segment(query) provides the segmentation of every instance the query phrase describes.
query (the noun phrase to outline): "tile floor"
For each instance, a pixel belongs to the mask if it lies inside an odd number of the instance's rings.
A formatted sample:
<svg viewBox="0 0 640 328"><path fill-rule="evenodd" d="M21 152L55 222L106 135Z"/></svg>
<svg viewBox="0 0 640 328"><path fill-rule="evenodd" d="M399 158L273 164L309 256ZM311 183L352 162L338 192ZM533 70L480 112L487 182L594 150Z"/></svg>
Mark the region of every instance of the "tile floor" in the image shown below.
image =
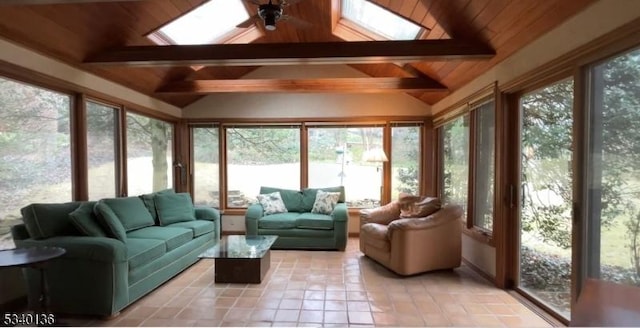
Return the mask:
<svg viewBox="0 0 640 328"><path fill-rule="evenodd" d="M466 266L452 271L442 271L405 278L394 275L359 252L357 238L350 238L346 252L302 251L271 251L271 268L262 284L214 284L213 260L201 260L181 274L126 309L116 318L109 320L81 318L61 318L67 324L78 326L309 326L315 327L376 326L466 326L499 327L507 326L550 327L548 323L504 291L496 288Z"/></svg>

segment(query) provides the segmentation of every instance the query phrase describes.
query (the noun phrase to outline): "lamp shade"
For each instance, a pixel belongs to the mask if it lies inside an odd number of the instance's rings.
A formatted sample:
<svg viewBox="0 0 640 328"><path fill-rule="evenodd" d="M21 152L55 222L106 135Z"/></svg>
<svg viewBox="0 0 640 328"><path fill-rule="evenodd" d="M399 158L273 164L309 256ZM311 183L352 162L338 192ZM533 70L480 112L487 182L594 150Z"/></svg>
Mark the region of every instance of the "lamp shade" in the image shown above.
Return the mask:
<svg viewBox="0 0 640 328"><path fill-rule="evenodd" d="M384 151L380 148L374 148L364 152L363 156L363 160L367 162L386 162L389 160L388 159Z"/></svg>

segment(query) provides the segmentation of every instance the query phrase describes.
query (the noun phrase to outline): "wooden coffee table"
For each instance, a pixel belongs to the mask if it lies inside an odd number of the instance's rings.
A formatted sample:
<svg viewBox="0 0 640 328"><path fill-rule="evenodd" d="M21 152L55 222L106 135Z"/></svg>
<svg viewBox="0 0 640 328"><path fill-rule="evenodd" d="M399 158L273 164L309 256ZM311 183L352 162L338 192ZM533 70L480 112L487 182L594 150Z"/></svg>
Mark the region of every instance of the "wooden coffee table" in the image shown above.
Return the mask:
<svg viewBox="0 0 640 328"><path fill-rule="evenodd" d="M215 258L215 283L261 283L263 279L270 267L270 248L279 236L263 235L250 236L242 235L230 235L223 236L217 245L207 250L198 257L203 258Z"/></svg>

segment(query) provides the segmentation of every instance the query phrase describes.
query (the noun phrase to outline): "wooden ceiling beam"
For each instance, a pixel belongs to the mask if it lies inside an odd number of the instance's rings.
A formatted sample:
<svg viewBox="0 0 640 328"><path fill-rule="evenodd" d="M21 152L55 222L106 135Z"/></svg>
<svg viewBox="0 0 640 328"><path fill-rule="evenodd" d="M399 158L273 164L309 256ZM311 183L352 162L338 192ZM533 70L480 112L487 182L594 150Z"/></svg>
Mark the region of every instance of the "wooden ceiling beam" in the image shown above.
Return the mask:
<svg viewBox="0 0 640 328"><path fill-rule="evenodd" d="M446 91L446 87L431 79L413 78L324 78L320 79L248 79L226 80L193 80L172 82L158 89L155 93L188 94L200 95L225 92L229 93L238 92L260 92L277 93L282 92L315 93L329 92L334 93L373 93L377 92Z"/></svg>
<svg viewBox="0 0 640 328"><path fill-rule="evenodd" d="M141 0L0 0L0 6L5 5L38 5L61 4L75 4L88 3L111 2L122 2L143 1Z"/></svg>
<svg viewBox="0 0 640 328"><path fill-rule="evenodd" d="M493 49L483 44L466 42L453 39L441 40L379 41L353 42L280 43L234 44L163 46L132 46L119 48L104 52L88 58L83 62L93 65L154 66L173 66L198 65L213 66L217 65L234 66L293 65L308 64L353 64L362 63L366 64L396 62L438 61L449 60L473 60L490 59L496 54Z"/></svg>

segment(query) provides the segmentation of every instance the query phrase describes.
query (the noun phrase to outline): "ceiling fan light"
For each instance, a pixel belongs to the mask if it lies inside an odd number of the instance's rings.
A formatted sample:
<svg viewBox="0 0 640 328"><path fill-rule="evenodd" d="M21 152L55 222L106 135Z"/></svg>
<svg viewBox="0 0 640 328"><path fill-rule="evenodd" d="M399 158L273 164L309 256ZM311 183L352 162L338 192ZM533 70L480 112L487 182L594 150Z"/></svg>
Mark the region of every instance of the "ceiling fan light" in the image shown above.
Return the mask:
<svg viewBox="0 0 640 328"><path fill-rule="evenodd" d="M264 20L265 28L270 31L272 31L276 30L276 19L275 15L270 14L266 14L268 15L265 15Z"/></svg>

